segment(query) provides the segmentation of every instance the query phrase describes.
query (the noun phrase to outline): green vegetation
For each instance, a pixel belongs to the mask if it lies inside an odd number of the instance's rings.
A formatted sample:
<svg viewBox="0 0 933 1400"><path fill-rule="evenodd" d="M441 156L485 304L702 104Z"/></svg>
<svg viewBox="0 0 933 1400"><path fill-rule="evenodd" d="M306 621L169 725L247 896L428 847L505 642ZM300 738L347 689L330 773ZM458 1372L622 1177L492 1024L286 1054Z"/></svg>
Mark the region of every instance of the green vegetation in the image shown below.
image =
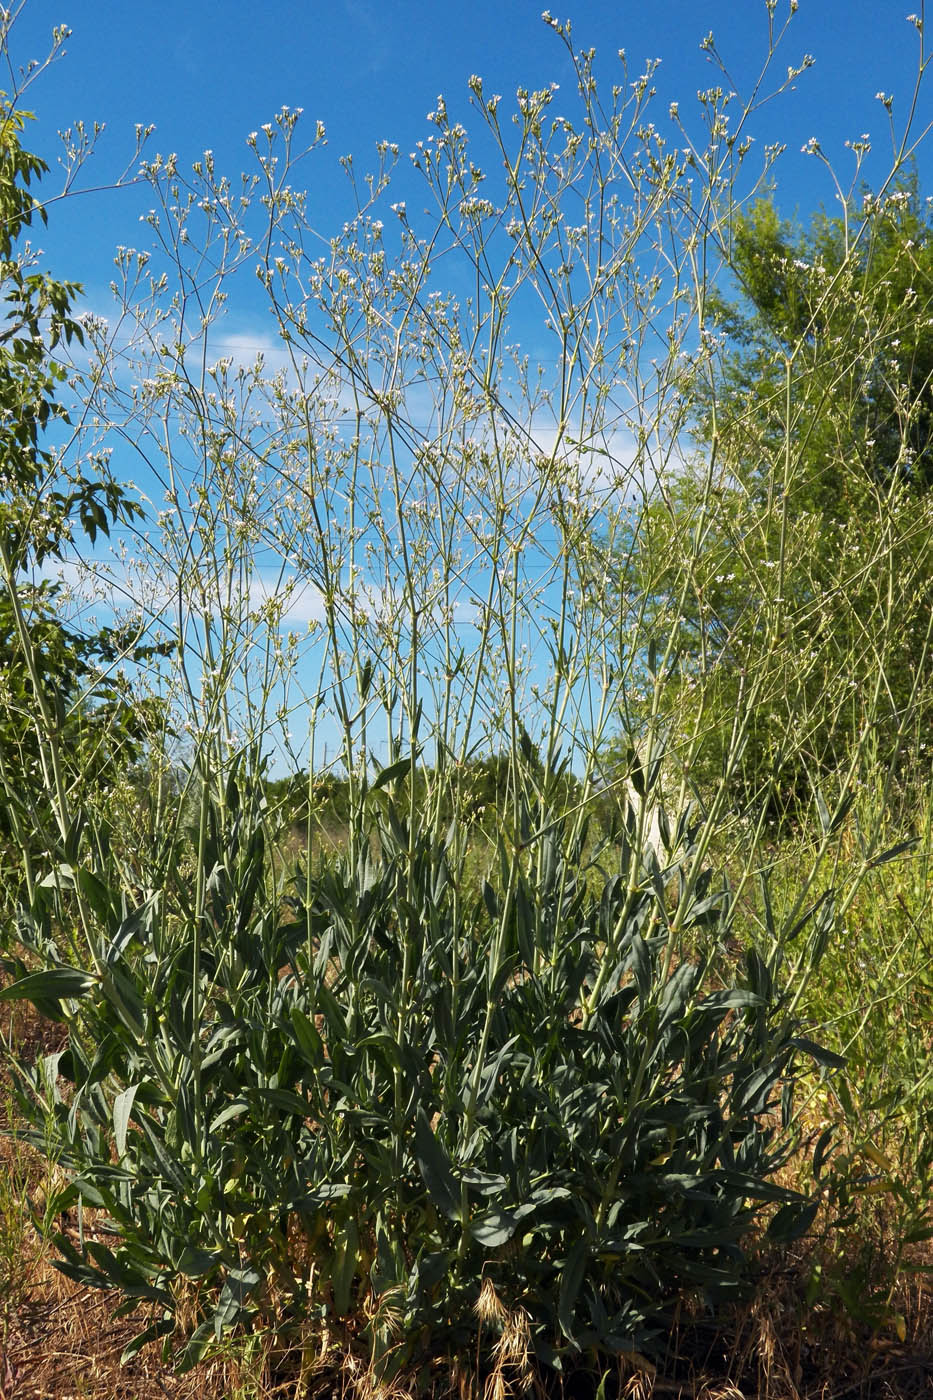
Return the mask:
<svg viewBox="0 0 933 1400"><path fill-rule="evenodd" d="M649 512L643 570L659 555L672 560L669 572L650 581L659 623L676 592L675 548L702 520L703 544L685 606L676 698L678 732L698 734L689 756L696 782L722 770L730 741L728 719L742 703L739 690L754 691L748 731L735 776L736 794L755 811L765 797L776 813L796 815L811 800L813 782L845 771L858 754L853 776L886 770L893 754L901 781L922 766L933 721L929 680L933 599L928 562L933 526L930 395L933 376L933 223L914 176L897 176L878 200L865 192L836 219L819 214L806 231L781 221L770 198L736 213L729 230L726 265L741 297L735 302L714 290L707 301L711 333L716 336L716 366L698 364L689 382L694 432L703 447Z"/></svg>
<svg viewBox="0 0 933 1400"><path fill-rule="evenodd" d="M187 178L160 157L146 167L153 251L117 253L130 349L115 357L103 325L73 319L77 289L30 270L23 241L42 164L22 150L23 118L11 97L3 105L0 249L8 312L0 338L0 596L4 1014L35 1014L32 1036L8 1022L9 1134L44 1163L22 1202L0 1192L0 1345L29 1287L23 1243L32 1230L69 1281L99 1289L134 1326L121 1342L128 1365L155 1350L181 1370L239 1361L241 1394L332 1384L356 1395L575 1387L600 1396L683 1383L717 1354L715 1379L783 1400L824 1392L827 1376L901 1346L920 1384L929 1300L906 1286L930 1269L933 1116L929 754L931 249L929 215L907 171L908 125L883 192L801 233L781 223L740 132L755 112L716 87L701 98L710 141L668 146L650 121L650 71L600 97L593 57L550 20L580 79L572 118L551 116L551 90L521 94L514 124L472 79L473 136L439 104L415 163L435 211L417 228L392 193L394 150L385 145L342 233L321 246L292 180L299 153L293 112L252 140L258 166L239 190L205 157ZM120 522L132 544L110 625L85 634L41 570ZM211 357L225 279L255 261L290 364L277 374ZM149 520L105 469L108 437L128 424L165 507ZM535 379L512 347L533 308L553 346L556 374ZM84 410L66 441L57 391L67 378ZM268 776L276 743L298 775Z"/></svg>
<svg viewBox="0 0 933 1400"><path fill-rule="evenodd" d="M66 1050L17 1076L19 1106L39 1147L53 1140L70 1182L46 1205L50 1218L79 1201L107 1212L120 1244L92 1239L81 1253L64 1233L54 1239L73 1278L156 1304L160 1315L129 1347L174 1331L178 1280L195 1279L206 1315L182 1354L190 1362L235 1323L260 1317L279 1331L328 1314L336 1326L365 1314L374 1289L377 1306L357 1340L382 1381L425 1359L425 1328L436 1352L471 1346L483 1289L524 1340L509 1365L558 1364L584 1347L608 1354L656 1349L686 1288L713 1300L736 1292L745 1268L740 1247L763 1203L783 1202L769 1233L793 1238L815 1214L816 1204L772 1181L794 1141L767 1120L781 1085L784 1129L793 1119L792 1081L800 1057L839 1062L805 1038L778 985L779 950L768 965L754 950L730 983L714 972L712 956L672 963L669 902L661 882L634 883L633 849L625 843L594 894L587 891L583 834L569 841L559 822L531 843L530 870L502 846L499 877L476 897L464 885L462 840L434 841L409 829L380 776L373 785L378 847L335 859L284 905L269 888L256 798L230 778L223 803L205 797L206 842L187 881L176 856L149 902L127 915L120 892L75 875L101 930L91 972L64 963L51 931L68 920L68 892L41 891L23 946L45 970L21 975L4 996L24 997L71 1027ZM682 907L682 928L703 927L715 948L731 932L729 899L701 876ZM694 844L685 828L664 876L685 884ZM198 885L210 885L203 916L196 915ZM102 1088L107 1077L123 1087L113 1101Z"/></svg>
<svg viewBox="0 0 933 1400"><path fill-rule="evenodd" d="M87 634L71 626L59 610L61 587L40 574L42 567L63 559L78 536L92 543L118 521L132 522L142 510L113 479L102 457L71 470L62 462L52 429L69 425L68 414L56 397L67 373L55 352L84 336L71 308L80 289L34 270L25 235L34 218L46 215L30 189L47 167L21 146L27 116L5 97L0 98L0 256L5 312L0 341L0 413L2 417L2 488L0 498L0 776L5 803L0 814L0 852L5 884L0 900L7 918L21 878L31 898L39 862L64 843L78 813L94 803L96 794L139 758L154 717L152 707L133 696L110 667L121 656L145 663L165 648L140 646L118 629L107 626Z"/></svg>

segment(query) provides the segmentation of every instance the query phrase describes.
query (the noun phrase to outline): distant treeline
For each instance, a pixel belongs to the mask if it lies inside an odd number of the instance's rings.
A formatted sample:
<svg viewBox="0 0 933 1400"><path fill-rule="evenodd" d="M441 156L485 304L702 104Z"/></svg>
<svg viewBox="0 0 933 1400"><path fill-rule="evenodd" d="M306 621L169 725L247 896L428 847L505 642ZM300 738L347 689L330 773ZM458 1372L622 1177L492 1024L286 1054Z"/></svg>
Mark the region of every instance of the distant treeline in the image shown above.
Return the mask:
<svg viewBox="0 0 933 1400"><path fill-rule="evenodd" d="M435 801L439 789L447 793L444 819L457 818L481 825L508 812L512 800L514 779L512 762L507 754L493 754L449 767L449 783L438 784L436 771L426 766L416 766L414 775L416 804L430 792ZM307 772L266 780L265 791L270 806L279 812L284 824L304 825L310 816L325 823L344 824L350 817L350 785L347 777L332 773L316 774L310 781ZM581 784L569 770L553 772L546 777L544 764L537 752L527 751L520 779L525 797L544 796L550 809L556 813L573 808L581 799ZM408 781L403 774L397 781L404 783L407 801Z"/></svg>

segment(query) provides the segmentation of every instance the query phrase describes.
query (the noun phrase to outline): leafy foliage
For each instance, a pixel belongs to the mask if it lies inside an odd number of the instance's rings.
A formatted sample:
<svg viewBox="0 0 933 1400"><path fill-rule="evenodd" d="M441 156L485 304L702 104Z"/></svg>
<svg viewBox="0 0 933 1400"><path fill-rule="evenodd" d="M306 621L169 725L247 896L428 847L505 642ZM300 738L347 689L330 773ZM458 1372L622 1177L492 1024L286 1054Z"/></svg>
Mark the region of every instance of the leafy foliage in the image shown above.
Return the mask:
<svg viewBox="0 0 933 1400"><path fill-rule="evenodd" d="M684 740L693 781L706 789L730 768L730 790L755 811L766 793L774 815L805 810L816 784L870 764L905 772L929 728L933 706L928 682L932 605L928 561L933 528L933 416L933 223L913 177L835 218L820 214L804 230L781 220L769 199L734 217L728 260L739 298L709 292L709 334L719 336L715 362L699 365L689 387L699 452L645 513L638 540L638 574L660 631L678 617L677 679L669 692L672 723ZM741 756L736 762L734 718L746 714ZM684 590L679 555L691 557L691 585Z"/></svg>
<svg viewBox="0 0 933 1400"><path fill-rule="evenodd" d="M750 416L759 419L771 454L779 456L783 443L781 356L794 356L797 373L816 377L816 391L800 401L795 430L808 471L795 485L793 509L815 508L828 517L843 518L859 509L865 487L902 480L921 493L933 485L933 411L928 400L933 366L933 334L929 314L933 299L933 224L915 175L898 180L879 201L869 193L842 218L816 214L807 230L780 220L772 201L761 201L735 219L730 266L742 299L734 304L720 293L711 300L712 317L729 339L715 429L722 438L738 435L730 459L742 465L741 433ZM760 495L768 492L767 462L745 459L741 480Z"/></svg>
<svg viewBox="0 0 933 1400"><path fill-rule="evenodd" d="M36 270L23 236L34 220L47 217L30 189L47 168L42 160L22 149L21 138L28 115L0 97L0 271L5 314L0 325L0 715L0 788L4 794L0 835L13 866L30 881L32 864L63 837L64 817L80 796L97 790L106 774L124 770L139 757L155 713L133 703L127 686L113 668L118 659L148 661L165 647L143 645L110 626L89 634L75 629L60 613L60 586L36 573L50 562L64 560L76 530L92 543L119 520L133 520L141 510L113 478L103 458L65 472L55 440L55 429L68 428L68 413L57 397L67 372L54 354L60 346L83 341L83 331L71 308L80 288Z"/></svg>
<svg viewBox="0 0 933 1400"><path fill-rule="evenodd" d="M195 862L176 860L135 907L85 869L60 869L22 919L25 961L8 965L20 977L0 997L26 997L68 1026L67 1048L18 1073L20 1110L34 1122L31 1139L53 1149L72 1179L49 1208L50 1217L73 1203L105 1212L80 1244L64 1232L57 1237L66 1273L158 1310L139 1342L171 1331L179 1280L196 1279L203 1318L184 1356L189 1360L236 1323L263 1315L279 1329L308 1318L347 1328L383 1376L419 1354L428 1324L434 1349L477 1344L477 1303L485 1280L542 1361L555 1365L582 1348L610 1352L652 1348L684 1295L731 1297L743 1280L742 1240L764 1206L782 1202L775 1230L791 1231L808 1218L809 1203L772 1180L787 1154L792 1088L798 1054L823 1054L801 1037L780 984L780 953L766 961L752 948L735 982L721 982L709 957L672 962L668 896L693 854L686 824L678 825L685 845L661 869L654 855L642 866L623 834L612 868L587 872L583 841L563 843L559 822L529 845L526 863L504 848L479 900L465 900L456 831L442 842L409 830L390 793L373 792L377 841L308 877L307 897L282 900L268 888L259 790L231 779L223 796L204 793L205 842ZM97 915L92 973L70 967L55 933L80 890ZM686 915L715 945L733 929L729 895L705 877Z"/></svg>
<svg viewBox="0 0 933 1400"><path fill-rule="evenodd" d="M699 95L703 141L674 146L647 120L653 67L600 98L592 50L573 51L569 26L550 19L577 77L571 116L554 116L554 89L520 93L513 122L472 78L473 135L439 101L415 155L434 213L386 204L396 148L381 142L373 175L353 184L353 215L325 245L293 180L298 113L286 109L248 141L254 172L231 182L207 152L188 178L170 156L145 164L152 249L119 251L121 318L131 342L117 360L102 323L86 324L92 372L81 378L90 467L58 455L57 349L67 348L70 298L13 258L8 375L11 461L1 523L15 699L2 719L35 783L4 782L25 880L3 1000L26 1000L64 1025L62 1050L15 1071L25 1132L69 1178L45 1206L68 1273L150 1313L130 1352L157 1338L185 1364L237 1327L336 1338L365 1385L439 1352L527 1376L532 1356L553 1366L658 1347L682 1301L730 1299L744 1284L746 1235L763 1225L780 1242L810 1229L818 1202L775 1182L795 1142L795 1080L842 1067L803 1031L813 974L867 879L912 846L888 809L900 746L921 734L924 664L925 436L878 356L902 313L861 256L891 211L871 208L841 258L796 268L797 244L763 213L735 222L737 174L752 145L729 83ZM108 440L137 448L166 491L151 537L139 538L142 615L177 600L172 700L184 718L189 768L174 766L149 829L103 820L113 745L130 746L113 712L99 728L99 770L83 737L108 705L94 640L70 632L31 572L131 512L95 450ZM214 353L230 275L257 265L289 367L274 374ZM815 809L782 885L766 827L775 805L795 804L812 773ZM707 271L725 249L758 301L734 315L732 358L713 332L731 333ZM287 808L307 819L306 867L284 888L268 835ZM821 1126L814 1172L845 1210L853 1160ZM276 792L258 759L274 734L307 775ZM10 229L35 213L13 120ZM896 426L900 451L856 472L853 445ZM626 716L624 767L604 782L603 743L616 715ZM884 778L874 813L857 796L874 748ZM626 584L594 536L604 523L624 545ZM671 471L691 425L702 447L695 470ZM908 1246L927 1228L919 1195L902 1215ZM534 362L516 350L531 313L539 319ZM717 854L740 829L731 888ZM929 1182L928 1139L915 1134L917 1178ZM724 821L735 790L748 797L741 824ZM695 825L673 789L699 789Z"/></svg>

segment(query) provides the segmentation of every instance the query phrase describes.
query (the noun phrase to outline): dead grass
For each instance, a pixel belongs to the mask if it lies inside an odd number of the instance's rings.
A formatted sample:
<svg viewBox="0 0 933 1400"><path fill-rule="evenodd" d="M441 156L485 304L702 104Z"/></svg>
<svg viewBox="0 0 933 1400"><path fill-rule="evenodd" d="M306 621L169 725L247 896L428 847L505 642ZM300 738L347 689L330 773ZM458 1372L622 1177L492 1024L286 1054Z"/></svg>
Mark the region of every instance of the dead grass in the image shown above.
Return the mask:
<svg viewBox="0 0 933 1400"><path fill-rule="evenodd" d="M148 1348L125 1367L119 1365L123 1349L144 1323L137 1317L115 1320L110 1316L117 1299L112 1295L74 1283L54 1268L53 1255L34 1224L32 1205L46 1193L50 1168L38 1153L10 1136L12 1108L7 1072L0 1074L0 1367L0 1400L190 1400L230 1400L237 1395L263 1395L262 1389L244 1390L243 1368L238 1358L220 1358L200 1366L186 1376L174 1376L161 1362L158 1346ZM30 1007L21 1005L3 1007L2 1036L26 1059L61 1048L63 1028L38 1016Z"/></svg>
<svg viewBox="0 0 933 1400"><path fill-rule="evenodd" d="M161 1363L158 1348L151 1348L122 1369L118 1361L125 1346L139 1328L139 1321L110 1319L111 1300L95 1290L79 1288L44 1262L35 1272L29 1291L5 1322L5 1336L0 1357L1 1396L6 1400L79 1400L153 1400L170 1396L178 1400L218 1400L231 1394L230 1381L240 1382L223 1363L210 1363L182 1377L175 1377Z"/></svg>

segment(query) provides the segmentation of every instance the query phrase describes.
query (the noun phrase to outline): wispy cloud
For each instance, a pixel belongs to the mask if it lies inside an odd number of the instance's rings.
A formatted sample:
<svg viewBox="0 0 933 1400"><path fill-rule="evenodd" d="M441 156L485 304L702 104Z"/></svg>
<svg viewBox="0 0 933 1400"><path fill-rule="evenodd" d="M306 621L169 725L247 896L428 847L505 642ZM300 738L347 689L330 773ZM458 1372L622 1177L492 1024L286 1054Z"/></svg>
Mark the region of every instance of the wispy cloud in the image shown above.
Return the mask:
<svg viewBox="0 0 933 1400"><path fill-rule="evenodd" d="M153 620L166 617L177 604L180 583L167 572L139 558L119 558L115 553L112 558L58 561L42 570L39 577L63 585L72 615L99 614L105 622L134 612ZM294 626L321 621L325 615L322 595L314 585L292 573L256 570L239 600L244 615L261 616L278 626Z"/></svg>

